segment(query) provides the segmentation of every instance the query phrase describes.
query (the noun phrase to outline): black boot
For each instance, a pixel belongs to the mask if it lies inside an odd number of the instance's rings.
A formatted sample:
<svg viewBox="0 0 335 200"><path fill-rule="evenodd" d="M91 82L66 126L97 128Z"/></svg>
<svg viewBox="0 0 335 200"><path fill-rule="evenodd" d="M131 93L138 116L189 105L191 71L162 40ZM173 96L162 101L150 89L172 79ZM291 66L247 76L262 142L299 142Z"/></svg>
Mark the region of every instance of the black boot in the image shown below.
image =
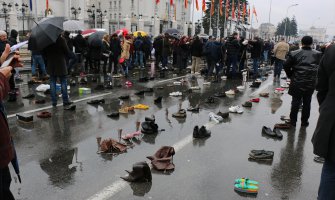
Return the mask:
<svg viewBox="0 0 335 200"><path fill-rule="evenodd" d="M130 172L126 170L129 173L128 176L122 177L121 178L127 181L132 182L151 182L152 180L151 170L146 162L138 162L133 165L133 171Z"/></svg>
<svg viewBox="0 0 335 200"><path fill-rule="evenodd" d="M197 126L194 127L193 136L195 138L199 138L199 127Z"/></svg>

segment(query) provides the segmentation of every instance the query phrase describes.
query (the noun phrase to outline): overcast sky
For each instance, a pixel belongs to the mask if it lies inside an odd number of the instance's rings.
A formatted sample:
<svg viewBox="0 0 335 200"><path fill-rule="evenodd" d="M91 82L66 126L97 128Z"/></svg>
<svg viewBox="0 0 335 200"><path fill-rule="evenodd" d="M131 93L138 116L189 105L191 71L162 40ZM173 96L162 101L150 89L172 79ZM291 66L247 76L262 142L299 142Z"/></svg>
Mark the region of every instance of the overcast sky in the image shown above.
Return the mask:
<svg viewBox="0 0 335 200"><path fill-rule="evenodd" d="M335 35L335 0L272 0L271 23L275 25L275 26L285 17L287 9L290 5L299 4L298 6L292 7L289 9L288 16L289 17L295 16L297 20L299 29L307 29L313 25L317 27L327 28L327 33L331 35ZM254 27L258 27L262 23L268 23L269 19L270 4L271 0L249 0L250 4L255 6L258 16L258 24L254 18ZM196 15L201 16L201 14L199 13ZM200 4L201 1L202 0L198 0Z"/></svg>

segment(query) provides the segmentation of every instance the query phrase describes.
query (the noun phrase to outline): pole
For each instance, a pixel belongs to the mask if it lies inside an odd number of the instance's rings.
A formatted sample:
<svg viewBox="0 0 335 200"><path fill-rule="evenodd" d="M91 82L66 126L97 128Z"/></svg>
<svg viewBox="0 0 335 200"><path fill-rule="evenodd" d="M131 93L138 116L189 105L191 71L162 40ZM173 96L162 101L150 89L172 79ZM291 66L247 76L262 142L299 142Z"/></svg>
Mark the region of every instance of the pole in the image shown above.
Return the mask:
<svg viewBox="0 0 335 200"><path fill-rule="evenodd" d="M288 19L287 21L288 16L288 12L290 8L299 5L297 4L293 4L291 5L287 8L287 10L285 20L285 21L284 36L286 40L286 33L287 27L287 23Z"/></svg>
<svg viewBox="0 0 335 200"><path fill-rule="evenodd" d="M4 10L5 26L6 32L8 35L8 31L7 18L7 11Z"/></svg>
<svg viewBox="0 0 335 200"><path fill-rule="evenodd" d="M270 4L269 17L269 23L271 23L271 19L272 5L272 0L270 0Z"/></svg>
<svg viewBox="0 0 335 200"><path fill-rule="evenodd" d="M97 28L97 19L96 6L94 8L94 28Z"/></svg>
<svg viewBox="0 0 335 200"><path fill-rule="evenodd" d="M217 38L220 38L220 34L219 25L219 20L220 10L219 12L220 8L218 5L217 18Z"/></svg>
<svg viewBox="0 0 335 200"><path fill-rule="evenodd" d="M25 35L25 31L24 22L24 14L25 16L24 11L22 11L22 15L23 25L23 37ZM23 8L22 7L22 9L23 9Z"/></svg>

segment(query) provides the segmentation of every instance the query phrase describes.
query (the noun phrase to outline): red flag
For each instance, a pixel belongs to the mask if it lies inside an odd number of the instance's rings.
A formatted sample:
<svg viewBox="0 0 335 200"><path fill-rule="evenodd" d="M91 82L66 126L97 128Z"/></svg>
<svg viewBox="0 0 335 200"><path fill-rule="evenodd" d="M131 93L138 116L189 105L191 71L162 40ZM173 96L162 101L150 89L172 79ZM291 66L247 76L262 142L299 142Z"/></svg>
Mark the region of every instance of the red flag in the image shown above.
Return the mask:
<svg viewBox="0 0 335 200"><path fill-rule="evenodd" d="M202 0L202 11L205 12L206 10L206 0Z"/></svg>
<svg viewBox="0 0 335 200"><path fill-rule="evenodd" d="M226 19L230 18L229 17L229 1L231 0L226 0Z"/></svg>
<svg viewBox="0 0 335 200"><path fill-rule="evenodd" d="M241 9L240 4L240 0L238 0L238 20L240 20L240 12L241 10L240 7Z"/></svg>
<svg viewBox="0 0 335 200"><path fill-rule="evenodd" d="M188 0L184 0L185 8L189 7L188 6Z"/></svg>
<svg viewBox="0 0 335 200"><path fill-rule="evenodd" d="M253 8L253 14L255 15L257 23L258 23L258 18L257 13L254 5ZM250 14L250 6L249 8L249 16Z"/></svg>
<svg viewBox="0 0 335 200"><path fill-rule="evenodd" d="M156 4L158 4L160 1L161 0L156 0Z"/></svg>
<svg viewBox="0 0 335 200"><path fill-rule="evenodd" d="M244 23L245 19L246 13L246 3L244 3L243 6L243 16L242 14L243 19L242 19Z"/></svg>
<svg viewBox="0 0 335 200"><path fill-rule="evenodd" d="M174 5L174 1L172 0L170 0L170 5L173 6ZM158 0L158 1L159 1L160 0Z"/></svg>
<svg viewBox="0 0 335 200"><path fill-rule="evenodd" d="M198 0L195 0L196 6L196 10L199 10L199 7Z"/></svg>
<svg viewBox="0 0 335 200"><path fill-rule="evenodd" d="M223 13L223 7L222 3L223 5L223 0L220 0L219 3L220 14L222 17Z"/></svg>
<svg viewBox="0 0 335 200"><path fill-rule="evenodd" d="M233 0L232 3L232 18L234 21L235 17L235 0Z"/></svg>
<svg viewBox="0 0 335 200"><path fill-rule="evenodd" d="M210 14L213 15L214 15L215 8L214 7L214 0L212 0L211 3L211 7Z"/></svg>
<svg viewBox="0 0 335 200"><path fill-rule="evenodd" d="M46 0L46 10L50 9L49 8L49 2L50 1Z"/></svg>

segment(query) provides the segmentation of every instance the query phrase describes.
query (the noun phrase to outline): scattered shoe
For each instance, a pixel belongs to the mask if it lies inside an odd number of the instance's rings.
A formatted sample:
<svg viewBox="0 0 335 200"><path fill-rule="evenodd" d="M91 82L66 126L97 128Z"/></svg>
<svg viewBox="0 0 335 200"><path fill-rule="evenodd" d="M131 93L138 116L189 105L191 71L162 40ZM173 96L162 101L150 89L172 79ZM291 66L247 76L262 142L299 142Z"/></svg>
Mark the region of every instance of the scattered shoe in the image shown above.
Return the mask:
<svg viewBox="0 0 335 200"><path fill-rule="evenodd" d="M281 129L290 129L292 126L292 124L282 123L277 123L279 124L275 124L274 128Z"/></svg>
<svg viewBox="0 0 335 200"><path fill-rule="evenodd" d="M51 117L51 113L50 112L44 111L45 112L41 112L37 113L37 117L42 118L50 118Z"/></svg>
<svg viewBox="0 0 335 200"><path fill-rule="evenodd" d="M234 113L242 114L244 112L243 108L242 108L239 106L232 106L229 108L229 112Z"/></svg>
<svg viewBox="0 0 335 200"><path fill-rule="evenodd" d="M222 117L223 118L228 118L229 116L229 112L226 112L224 113L220 111L217 113L217 115Z"/></svg>
<svg viewBox="0 0 335 200"><path fill-rule="evenodd" d="M260 93L259 96L262 97L269 97L269 93Z"/></svg>
<svg viewBox="0 0 335 200"><path fill-rule="evenodd" d="M122 139L125 140L129 140L137 136L141 135L141 131L135 131L137 132L127 134L122 136Z"/></svg>
<svg viewBox="0 0 335 200"><path fill-rule="evenodd" d="M162 97L156 97L158 98L154 99L154 103L157 104L161 103L162 101Z"/></svg>
<svg viewBox="0 0 335 200"><path fill-rule="evenodd" d="M76 105L72 105L64 107L64 110L69 111L75 111L76 109Z"/></svg>
<svg viewBox="0 0 335 200"><path fill-rule="evenodd" d="M325 161L326 160L322 157L317 156L316 158L315 156L313 160L318 163L324 163Z"/></svg>
<svg viewBox="0 0 335 200"><path fill-rule="evenodd" d="M169 94L170 96L177 97L182 96L182 92L173 92Z"/></svg>
<svg viewBox="0 0 335 200"><path fill-rule="evenodd" d="M263 126L262 130L262 134L267 135L265 136L276 137L276 133L273 132L269 127Z"/></svg>
<svg viewBox="0 0 335 200"><path fill-rule="evenodd" d="M214 98L210 96L211 97L209 97L205 100L205 104L206 103L210 104L215 103L215 99Z"/></svg>
<svg viewBox="0 0 335 200"><path fill-rule="evenodd" d="M105 103L105 99L101 99L97 100L92 100L86 103L91 105L104 104Z"/></svg>
<svg viewBox="0 0 335 200"><path fill-rule="evenodd" d="M205 126L202 126L199 130L199 127L197 126L194 127L193 136L194 138L198 138L198 139L210 137L211 136L211 132L208 130L207 130Z"/></svg>
<svg viewBox="0 0 335 200"><path fill-rule="evenodd" d="M282 116L279 118L283 121L290 120L290 117L286 116Z"/></svg>
<svg viewBox="0 0 335 200"><path fill-rule="evenodd" d="M152 176L150 168L146 162L137 162L139 163L135 163L132 168L134 169L130 172L126 170L126 171L128 174L128 175L124 177L119 177L126 181L131 182L151 182L152 180Z"/></svg>
<svg viewBox="0 0 335 200"><path fill-rule="evenodd" d="M185 110L184 109L180 109L177 113L172 114L172 117L177 118L186 118L187 115Z"/></svg>
<svg viewBox="0 0 335 200"><path fill-rule="evenodd" d="M225 94L228 95L235 95L236 94L234 90L228 90L230 91L226 91Z"/></svg>
<svg viewBox="0 0 335 200"><path fill-rule="evenodd" d="M46 100L42 99L38 100L35 100L35 104L45 104L46 102Z"/></svg>
<svg viewBox="0 0 335 200"><path fill-rule="evenodd" d="M21 113L20 114L16 114L17 120L22 121L20 122L28 123L33 122L33 115L29 114Z"/></svg>
<svg viewBox="0 0 335 200"><path fill-rule="evenodd" d="M252 106L252 102L248 101L243 104L241 105L244 107L246 107L251 108Z"/></svg>
<svg viewBox="0 0 335 200"><path fill-rule="evenodd" d="M199 109L199 105L197 105L194 107L191 106L187 108L187 111L194 112L199 112L200 108Z"/></svg>
<svg viewBox="0 0 335 200"><path fill-rule="evenodd" d="M68 106L73 104L73 102L69 101L70 102L63 103L63 106Z"/></svg>
<svg viewBox="0 0 335 200"><path fill-rule="evenodd" d="M214 114L216 113L210 112L209 115L210 120L215 122L218 123L219 123L223 121L223 118L221 116Z"/></svg>
<svg viewBox="0 0 335 200"><path fill-rule="evenodd" d="M239 86L237 86L237 90L242 91L246 90L245 89L245 86L243 85Z"/></svg>
<svg viewBox="0 0 335 200"><path fill-rule="evenodd" d="M131 97L128 95L122 95L124 96L119 96L119 99L123 100L127 100Z"/></svg>
<svg viewBox="0 0 335 200"><path fill-rule="evenodd" d="M217 98L226 97L226 94L223 92L218 92L214 94L214 97L219 97Z"/></svg>
<svg viewBox="0 0 335 200"><path fill-rule="evenodd" d="M33 94L29 94L21 98L26 99L30 99L35 98L35 95Z"/></svg>
<svg viewBox="0 0 335 200"><path fill-rule="evenodd" d="M107 117L112 118L118 118L119 116L119 112L112 112L112 113L107 115Z"/></svg>
<svg viewBox="0 0 335 200"><path fill-rule="evenodd" d="M257 81L253 82L250 86L250 88L259 88L261 84L261 82L255 82Z"/></svg>
<svg viewBox="0 0 335 200"><path fill-rule="evenodd" d="M241 178L239 179L235 179L235 184L239 184L244 183L254 185L259 185L259 183L257 181L251 180L247 178Z"/></svg>
<svg viewBox="0 0 335 200"><path fill-rule="evenodd" d="M158 125L153 121L144 121L146 122L142 122L141 125L141 132L145 134L154 134L158 132Z"/></svg>
<svg viewBox="0 0 335 200"><path fill-rule="evenodd" d="M146 93L150 93L154 92L154 89L152 88L147 88L143 91Z"/></svg>
<svg viewBox="0 0 335 200"><path fill-rule="evenodd" d="M235 184L234 186L234 190L238 192L249 194L257 194L259 189L259 187L255 185L249 184L241 183L239 184Z"/></svg>
<svg viewBox="0 0 335 200"><path fill-rule="evenodd" d="M194 90L198 90L202 89L198 86L192 86L194 87L190 87L190 89Z"/></svg>
<svg viewBox="0 0 335 200"><path fill-rule="evenodd" d="M275 134L277 138L282 139L283 137L283 136L281 132L278 128L274 128L273 131Z"/></svg>
<svg viewBox="0 0 335 200"><path fill-rule="evenodd" d="M152 156L147 156L148 159L152 161L151 162L153 169L160 171L165 171L170 170L170 171L175 169L175 165L173 163L173 156L175 155L175 151L173 147L167 146L163 146Z"/></svg>
<svg viewBox="0 0 335 200"><path fill-rule="evenodd" d="M255 160L272 160L274 155L274 152L273 151L259 150L252 150L249 154L249 158Z"/></svg>
<svg viewBox="0 0 335 200"><path fill-rule="evenodd" d="M149 106L142 104L138 104L133 106L135 110L136 109L145 110L149 109Z"/></svg>
<svg viewBox="0 0 335 200"><path fill-rule="evenodd" d="M260 98L253 98L255 99L251 99L250 102L257 103L261 102L260 101Z"/></svg>
<svg viewBox="0 0 335 200"><path fill-rule="evenodd" d="M140 96L141 96L145 94L146 93L142 90L143 91L139 91L134 94Z"/></svg>

